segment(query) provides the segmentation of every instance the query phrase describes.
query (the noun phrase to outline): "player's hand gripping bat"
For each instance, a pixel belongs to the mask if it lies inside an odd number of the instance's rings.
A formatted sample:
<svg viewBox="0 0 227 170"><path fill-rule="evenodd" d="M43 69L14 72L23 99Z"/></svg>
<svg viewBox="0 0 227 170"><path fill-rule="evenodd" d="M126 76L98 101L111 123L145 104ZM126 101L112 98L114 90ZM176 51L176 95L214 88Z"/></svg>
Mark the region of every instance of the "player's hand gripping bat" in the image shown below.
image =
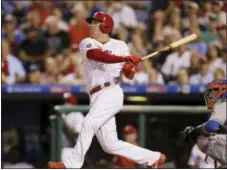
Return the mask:
<svg viewBox="0 0 227 170"><path fill-rule="evenodd" d="M152 53L146 56L142 57L142 60L144 60L160 54L161 52L168 51L172 49L176 48L180 46L188 43L193 41L197 39L199 37L195 34L192 34L188 36L181 39L170 44L169 45L164 47L159 50Z"/></svg>

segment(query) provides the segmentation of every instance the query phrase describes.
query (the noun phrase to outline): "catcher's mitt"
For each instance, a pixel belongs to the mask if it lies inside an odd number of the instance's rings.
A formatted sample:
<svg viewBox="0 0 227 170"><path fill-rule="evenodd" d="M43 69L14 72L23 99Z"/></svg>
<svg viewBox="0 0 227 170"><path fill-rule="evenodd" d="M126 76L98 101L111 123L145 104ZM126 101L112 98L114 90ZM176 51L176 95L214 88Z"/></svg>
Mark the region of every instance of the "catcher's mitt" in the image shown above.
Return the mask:
<svg viewBox="0 0 227 170"><path fill-rule="evenodd" d="M190 142L188 141L195 143L193 136L194 136L193 133L195 129L194 127L190 126L186 127L183 131L180 132L177 142L177 145L180 146L184 143L182 142Z"/></svg>

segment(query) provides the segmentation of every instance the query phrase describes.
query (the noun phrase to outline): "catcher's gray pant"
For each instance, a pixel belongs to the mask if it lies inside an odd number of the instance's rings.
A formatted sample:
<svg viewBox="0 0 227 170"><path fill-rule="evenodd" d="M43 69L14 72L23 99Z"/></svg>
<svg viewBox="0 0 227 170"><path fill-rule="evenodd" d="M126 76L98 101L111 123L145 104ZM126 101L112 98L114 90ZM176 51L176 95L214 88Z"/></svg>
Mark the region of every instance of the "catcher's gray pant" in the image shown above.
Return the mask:
<svg viewBox="0 0 227 170"><path fill-rule="evenodd" d="M227 165L227 144L226 139L227 135L223 134L218 134L216 135L212 135L208 137L204 136L200 136L197 141L197 144L201 151L205 153L207 155L221 163L223 165Z"/></svg>

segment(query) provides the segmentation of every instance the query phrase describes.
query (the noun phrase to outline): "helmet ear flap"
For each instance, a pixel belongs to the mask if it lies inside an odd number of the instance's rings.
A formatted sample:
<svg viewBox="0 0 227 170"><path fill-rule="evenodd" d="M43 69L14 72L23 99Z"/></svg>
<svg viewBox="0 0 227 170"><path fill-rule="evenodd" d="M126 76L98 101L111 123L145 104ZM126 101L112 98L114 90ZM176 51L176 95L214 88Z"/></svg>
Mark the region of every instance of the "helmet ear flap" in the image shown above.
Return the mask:
<svg viewBox="0 0 227 170"><path fill-rule="evenodd" d="M104 20L100 25L100 30L105 33L107 32L109 31L107 31L109 26L108 25L105 21L105 18Z"/></svg>
<svg viewBox="0 0 227 170"><path fill-rule="evenodd" d="M103 21L100 25L100 30L103 32L105 32L105 27L106 27L104 22Z"/></svg>

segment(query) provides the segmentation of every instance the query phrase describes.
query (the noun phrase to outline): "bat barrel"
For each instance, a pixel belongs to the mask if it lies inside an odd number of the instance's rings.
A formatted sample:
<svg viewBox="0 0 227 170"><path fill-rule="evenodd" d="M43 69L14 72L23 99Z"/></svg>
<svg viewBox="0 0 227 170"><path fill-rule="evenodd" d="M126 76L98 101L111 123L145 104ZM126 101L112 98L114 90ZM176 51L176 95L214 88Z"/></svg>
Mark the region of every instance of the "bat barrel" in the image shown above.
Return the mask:
<svg viewBox="0 0 227 170"><path fill-rule="evenodd" d="M154 56L159 55L161 52L168 51L171 49L175 48L188 43L193 41L197 39L199 37L195 34L192 34L179 40L170 44L169 45L164 47L159 50L148 55L142 58L142 60L144 60L148 58L150 58Z"/></svg>

